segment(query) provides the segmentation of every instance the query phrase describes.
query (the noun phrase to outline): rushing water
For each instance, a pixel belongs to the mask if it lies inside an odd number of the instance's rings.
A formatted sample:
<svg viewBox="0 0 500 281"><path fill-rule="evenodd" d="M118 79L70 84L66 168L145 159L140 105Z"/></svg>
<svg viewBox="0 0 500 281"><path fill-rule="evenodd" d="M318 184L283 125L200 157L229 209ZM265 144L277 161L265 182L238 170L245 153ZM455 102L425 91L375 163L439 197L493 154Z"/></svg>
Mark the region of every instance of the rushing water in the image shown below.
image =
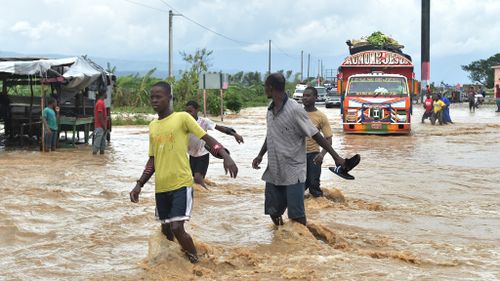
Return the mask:
<svg viewBox="0 0 500 281"><path fill-rule="evenodd" d="M229 148L241 171L235 181L224 174L221 161L212 157L208 177L213 182L208 191L196 187L193 219L186 225L200 252L201 262L193 266L183 256L177 244L164 239L154 218L154 187L149 182L145 187L139 204L129 203L128 193L141 173L147 158L147 127L119 127L114 129L111 146L105 156L92 156L88 145L73 149L61 149L53 153L9 149L0 151L0 280L247 280L487 280L500 279L500 127L500 114L494 112L493 106L485 106L471 114L463 105L453 105L451 114L455 125L440 126L420 123L421 109L417 104L415 110L412 135L403 136L345 135L341 132L338 109L319 108L328 115L334 130L334 147L345 157L360 152L363 161L352 173L357 180L347 182L326 170L334 161L327 155L323 168L322 183L326 196L318 199L306 198L306 208L309 221L308 227L290 223L276 230L263 212L263 183L260 179L263 169L256 171L251 168L251 162L262 145L265 134L265 107L246 109L237 116L227 116L224 123L235 128L245 139L245 143L239 146L232 138L217 132L212 134Z"/></svg>

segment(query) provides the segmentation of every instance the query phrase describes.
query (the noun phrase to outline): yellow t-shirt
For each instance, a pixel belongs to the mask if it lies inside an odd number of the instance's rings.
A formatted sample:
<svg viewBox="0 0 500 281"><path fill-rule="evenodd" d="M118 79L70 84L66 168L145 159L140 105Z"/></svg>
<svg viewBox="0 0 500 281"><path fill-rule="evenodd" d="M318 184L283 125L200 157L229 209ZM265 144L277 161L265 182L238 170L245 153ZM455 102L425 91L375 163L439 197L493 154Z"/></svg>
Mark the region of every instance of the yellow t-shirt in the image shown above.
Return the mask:
<svg viewBox="0 0 500 281"><path fill-rule="evenodd" d="M433 102L433 107L434 113L436 113L442 110L442 108L446 106L446 105L442 100L438 100Z"/></svg>
<svg viewBox="0 0 500 281"><path fill-rule="evenodd" d="M332 130L328 120L326 116L323 112L322 112L318 110L311 112L307 112L309 117L309 118L318 130L322 133L325 138L332 137ZM320 146L311 138L307 137L306 140L306 151L307 153L314 152L320 152Z"/></svg>
<svg viewBox="0 0 500 281"><path fill-rule="evenodd" d="M152 121L149 126L149 156L154 156L155 176L155 192L157 193L175 190L185 186L191 186L193 182L192 175L187 154L189 135L190 133L201 139L206 133L197 123L192 116L185 112L175 112L163 119Z"/></svg>

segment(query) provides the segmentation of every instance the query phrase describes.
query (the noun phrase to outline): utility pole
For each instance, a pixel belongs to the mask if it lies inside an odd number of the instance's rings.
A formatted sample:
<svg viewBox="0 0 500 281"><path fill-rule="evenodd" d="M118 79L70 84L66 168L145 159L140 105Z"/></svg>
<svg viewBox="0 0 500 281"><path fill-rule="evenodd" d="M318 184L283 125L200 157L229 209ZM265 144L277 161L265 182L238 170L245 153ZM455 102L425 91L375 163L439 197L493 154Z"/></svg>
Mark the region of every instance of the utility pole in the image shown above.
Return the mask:
<svg viewBox="0 0 500 281"><path fill-rule="evenodd" d="M317 86L320 86L320 69L321 61L322 60L318 59L318 65L317 80Z"/></svg>
<svg viewBox="0 0 500 281"><path fill-rule="evenodd" d="M323 77L323 73L324 71L323 66L323 62L321 59L321 77Z"/></svg>
<svg viewBox="0 0 500 281"><path fill-rule="evenodd" d="M173 29L172 25L173 21L173 16L181 16L181 14L175 14L171 11L173 10L169 10L169 42L168 57L169 61L168 64L168 78L171 78L172 76L173 60L172 56L173 48Z"/></svg>
<svg viewBox="0 0 500 281"><path fill-rule="evenodd" d="M301 50L301 83L303 80L303 50Z"/></svg>
<svg viewBox="0 0 500 281"><path fill-rule="evenodd" d="M272 74L271 73L271 40L269 40L269 47L268 62L268 75Z"/></svg>
<svg viewBox="0 0 500 281"><path fill-rule="evenodd" d="M430 0L422 0L421 31L421 92L421 102L423 102L424 90L429 83L430 77Z"/></svg>
<svg viewBox="0 0 500 281"><path fill-rule="evenodd" d="M310 53L308 53L307 69L307 75L306 79L308 79L310 76Z"/></svg>

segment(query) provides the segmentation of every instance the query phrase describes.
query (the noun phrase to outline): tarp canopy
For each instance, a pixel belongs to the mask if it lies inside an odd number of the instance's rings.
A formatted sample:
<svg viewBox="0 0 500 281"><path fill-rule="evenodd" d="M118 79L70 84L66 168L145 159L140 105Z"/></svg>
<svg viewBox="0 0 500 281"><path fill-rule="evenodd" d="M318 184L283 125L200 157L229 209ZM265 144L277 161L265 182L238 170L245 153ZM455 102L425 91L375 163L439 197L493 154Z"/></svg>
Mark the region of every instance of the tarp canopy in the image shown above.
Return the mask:
<svg viewBox="0 0 500 281"><path fill-rule="evenodd" d="M23 75L34 75L36 76L45 77L48 71L54 66L60 66L73 64L77 61L78 57L70 57L72 58L52 59L43 59L26 61L18 60L14 60L0 61L0 72L12 74Z"/></svg>
<svg viewBox="0 0 500 281"><path fill-rule="evenodd" d="M69 57L71 58L51 59L17 60L16 59L8 60L0 60L0 73L5 73L15 75L37 76L41 78L57 76L63 76L68 83L63 86L66 90L73 91L77 91L89 86L93 82L107 74L109 74L106 71L86 57ZM64 69L63 73L59 73L53 69L58 66L60 69Z"/></svg>
<svg viewBox="0 0 500 281"><path fill-rule="evenodd" d="M94 63L85 58L78 57L74 64L72 65L64 72L63 76L69 83L63 88L70 89L82 89L88 86L93 82L98 79L102 77L102 75L107 73L101 68L100 70Z"/></svg>

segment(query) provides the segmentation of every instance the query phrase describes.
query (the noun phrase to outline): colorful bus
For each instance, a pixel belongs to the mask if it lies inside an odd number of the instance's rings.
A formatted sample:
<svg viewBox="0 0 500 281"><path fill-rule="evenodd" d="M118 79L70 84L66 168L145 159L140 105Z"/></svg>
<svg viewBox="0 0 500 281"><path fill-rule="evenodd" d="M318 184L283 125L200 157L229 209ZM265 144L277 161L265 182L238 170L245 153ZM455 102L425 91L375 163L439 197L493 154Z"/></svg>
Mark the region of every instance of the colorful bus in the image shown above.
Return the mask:
<svg viewBox="0 0 500 281"><path fill-rule="evenodd" d="M343 122L343 130L347 133L392 134L408 134L411 130L412 99L418 92L418 83L414 80L413 65L409 56L404 54L383 50L371 50L356 53L347 57L339 68L338 77L338 90L341 94L342 102L341 110Z"/></svg>

